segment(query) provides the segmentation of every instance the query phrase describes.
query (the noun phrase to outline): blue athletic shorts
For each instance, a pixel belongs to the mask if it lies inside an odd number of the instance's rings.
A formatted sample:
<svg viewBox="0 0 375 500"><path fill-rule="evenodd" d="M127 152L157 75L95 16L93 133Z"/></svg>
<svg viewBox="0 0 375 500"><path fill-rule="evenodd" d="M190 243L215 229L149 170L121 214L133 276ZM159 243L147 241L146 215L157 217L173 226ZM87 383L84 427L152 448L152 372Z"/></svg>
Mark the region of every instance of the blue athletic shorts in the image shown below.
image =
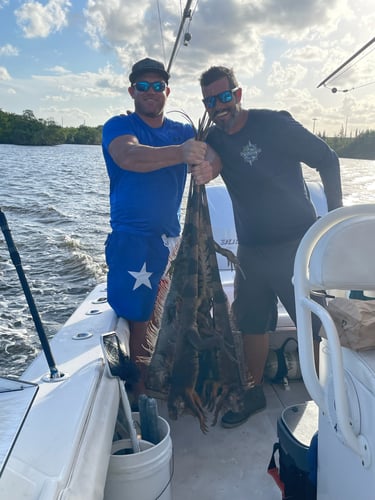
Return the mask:
<svg viewBox="0 0 375 500"><path fill-rule="evenodd" d="M275 330L277 324L278 314L277 302L279 298L295 325L296 318L294 288L292 282L295 256L300 240L297 240L269 245L262 245L254 247L239 245L237 255L241 269L236 272L234 287L234 300L232 306L232 312L237 328L244 334L262 334ZM320 322L317 317L313 314L312 322L314 338L319 339ZM324 306L325 301L324 297L312 297Z"/></svg>
<svg viewBox="0 0 375 500"><path fill-rule="evenodd" d="M106 262L108 266L107 283L107 295L109 303L117 315L132 321L142 322L147 321L151 318L158 291L159 283L167 267L169 255L169 249L164 243L161 236L147 236L132 234L126 232L114 231L108 236L105 247Z"/></svg>

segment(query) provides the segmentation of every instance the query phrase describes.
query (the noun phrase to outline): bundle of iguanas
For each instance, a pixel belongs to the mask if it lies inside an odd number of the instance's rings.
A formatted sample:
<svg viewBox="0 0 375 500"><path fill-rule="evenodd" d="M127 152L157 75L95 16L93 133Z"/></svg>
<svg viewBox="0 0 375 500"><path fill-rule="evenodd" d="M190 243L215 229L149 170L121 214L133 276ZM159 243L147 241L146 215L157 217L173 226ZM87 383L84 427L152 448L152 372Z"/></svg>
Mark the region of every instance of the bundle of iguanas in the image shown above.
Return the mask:
<svg viewBox="0 0 375 500"><path fill-rule="evenodd" d="M148 369L147 388L154 396L168 400L169 417L175 420L182 411L189 411L199 418L201 431L208 432L206 411L214 411L213 426L221 410L238 411L243 392L252 384L251 377L246 371L242 353L242 339L231 323L228 301L221 282L216 256L216 252L222 253L235 263L235 256L230 252L222 249L214 242L205 187L196 185L192 177L191 180L183 232L177 254L172 263L172 272L169 290L163 305L163 311L150 363Z"/></svg>

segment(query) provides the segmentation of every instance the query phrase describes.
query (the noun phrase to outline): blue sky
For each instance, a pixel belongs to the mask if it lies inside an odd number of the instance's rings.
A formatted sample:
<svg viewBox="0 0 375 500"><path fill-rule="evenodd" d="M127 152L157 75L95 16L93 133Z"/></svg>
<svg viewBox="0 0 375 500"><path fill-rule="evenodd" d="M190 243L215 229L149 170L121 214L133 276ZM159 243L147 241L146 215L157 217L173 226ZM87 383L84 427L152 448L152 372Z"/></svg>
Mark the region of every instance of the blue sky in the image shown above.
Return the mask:
<svg viewBox="0 0 375 500"><path fill-rule="evenodd" d="M375 36L375 11L371 0L192 0L192 19L184 25L192 35L188 46L181 44L172 68L171 89L167 111L186 111L196 123L203 112L198 81L200 74L212 64L223 64L234 68L243 90L244 107L263 107L288 110L307 127L316 131L337 134L345 127L348 136L358 130L375 129L375 44L365 53L363 58L341 77L327 84L328 88L316 88L317 84L355 52ZM101 125L112 115L133 107L127 92L129 70L135 61L147 55L168 62L179 25L185 0L50 0L38 1L0 0L0 109L19 114L30 108L37 118L52 119L63 126ZM332 93L330 87L336 87L338 92Z"/></svg>

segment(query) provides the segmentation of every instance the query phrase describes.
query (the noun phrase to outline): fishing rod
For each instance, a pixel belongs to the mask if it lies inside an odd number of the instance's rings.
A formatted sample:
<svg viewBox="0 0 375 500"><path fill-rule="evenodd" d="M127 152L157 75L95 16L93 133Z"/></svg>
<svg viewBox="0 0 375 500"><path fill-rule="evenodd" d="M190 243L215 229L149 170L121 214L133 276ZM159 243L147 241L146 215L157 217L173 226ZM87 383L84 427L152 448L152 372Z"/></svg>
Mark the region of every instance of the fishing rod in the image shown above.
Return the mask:
<svg viewBox="0 0 375 500"><path fill-rule="evenodd" d="M0 226L5 238L9 253L12 261L15 267L25 295L42 347L44 353L49 367L51 380L56 381L62 378L63 374L57 369L43 325L28 284L22 265L20 256L15 244L8 225L6 216L0 207Z"/></svg>
<svg viewBox="0 0 375 500"><path fill-rule="evenodd" d="M191 18L191 9L190 9L192 2L192 0L187 0L183 13L178 32L170 58L167 68L167 71L169 74L175 57L178 46L183 30L186 20ZM186 40L186 41L190 41L190 37L188 36ZM186 33L186 35L190 35L189 33Z"/></svg>
<svg viewBox="0 0 375 500"><path fill-rule="evenodd" d="M375 42L375 36L354 54L342 64L327 77L321 82L319 84L317 87L318 88L325 84L326 82L334 76L342 69L354 59L359 55L367 48Z"/></svg>

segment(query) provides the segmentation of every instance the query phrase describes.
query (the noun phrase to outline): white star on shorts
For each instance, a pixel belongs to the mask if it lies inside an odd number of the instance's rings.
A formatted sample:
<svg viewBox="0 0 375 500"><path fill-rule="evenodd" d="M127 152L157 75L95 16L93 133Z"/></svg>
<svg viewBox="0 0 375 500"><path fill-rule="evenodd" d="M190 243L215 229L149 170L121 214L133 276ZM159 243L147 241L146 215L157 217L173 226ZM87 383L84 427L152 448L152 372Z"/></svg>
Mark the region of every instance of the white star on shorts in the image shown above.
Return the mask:
<svg viewBox="0 0 375 500"><path fill-rule="evenodd" d="M128 271L128 273L134 277L136 281L135 282L133 289L134 290L141 286L142 285L144 285L152 289L152 286L150 281L149 278L153 273L147 272L146 269L146 262L144 262L143 266L139 272L132 271Z"/></svg>

